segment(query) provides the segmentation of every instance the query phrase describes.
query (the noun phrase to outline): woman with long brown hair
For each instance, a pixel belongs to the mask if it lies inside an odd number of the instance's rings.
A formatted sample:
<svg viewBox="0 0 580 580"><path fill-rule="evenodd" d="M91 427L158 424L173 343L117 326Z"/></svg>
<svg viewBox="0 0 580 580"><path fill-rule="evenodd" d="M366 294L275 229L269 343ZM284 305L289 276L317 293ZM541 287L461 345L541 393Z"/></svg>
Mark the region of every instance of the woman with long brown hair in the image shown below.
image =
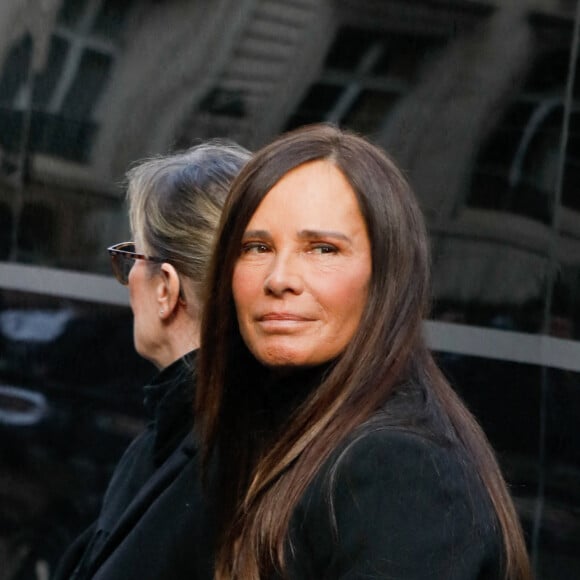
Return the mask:
<svg viewBox="0 0 580 580"><path fill-rule="evenodd" d="M245 580L270 578L527 579L531 577L525 545L516 513L492 450L482 431L440 372L424 342L421 326L429 305L429 252L423 218L409 186L391 159L367 140L324 124L285 134L257 153L235 180L224 211L210 275L202 331L196 410L202 445L205 486L209 495L208 520L216 527L214 578Z"/></svg>

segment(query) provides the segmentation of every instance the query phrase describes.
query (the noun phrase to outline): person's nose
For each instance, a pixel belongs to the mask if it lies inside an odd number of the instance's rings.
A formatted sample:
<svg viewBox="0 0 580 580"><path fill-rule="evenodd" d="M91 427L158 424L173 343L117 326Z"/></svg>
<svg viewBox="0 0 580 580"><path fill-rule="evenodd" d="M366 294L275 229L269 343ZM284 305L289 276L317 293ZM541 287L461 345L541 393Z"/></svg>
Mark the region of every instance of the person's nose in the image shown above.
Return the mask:
<svg viewBox="0 0 580 580"><path fill-rule="evenodd" d="M277 253L272 261L271 266L264 282L264 289L266 293L277 296L281 296L286 293L299 294L302 292L304 287L303 278L299 256L289 253Z"/></svg>

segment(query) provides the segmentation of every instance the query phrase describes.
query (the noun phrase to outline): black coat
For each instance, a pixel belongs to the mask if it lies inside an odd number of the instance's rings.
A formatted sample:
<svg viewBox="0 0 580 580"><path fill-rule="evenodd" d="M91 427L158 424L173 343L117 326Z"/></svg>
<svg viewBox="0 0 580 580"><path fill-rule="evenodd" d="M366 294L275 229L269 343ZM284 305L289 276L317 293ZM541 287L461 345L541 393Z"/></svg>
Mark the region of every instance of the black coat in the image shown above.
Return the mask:
<svg viewBox="0 0 580 580"><path fill-rule="evenodd" d="M308 489L295 511L291 524L292 552L288 546L290 579L345 580L363 579L418 580L497 580L501 578L500 534L492 508L468 465L461 461L455 449L405 430L381 428L367 431L363 436L342 446Z"/></svg>
<svg viewBox="0 0 580 580"><path fill-rule="evenodd" d="M435 404L429 404L430 392L418 385L409 384L400 386L396 395L378 412L337 446L307 488L292 514L286 546L286 580L499 580L502 576L502 549L501 534L494 510L472 462L455 437L445 413ZM269 385L266 401L279 422L284 419L295 405L286 393L299 391L308 381L308 377L301 377Z"/></svg>
<svg viewBox="0 0 580 580"><path fill-rule="evenodd" d="M198 479L197 446L192 434L193 422L192 403L194 386L193 369L195 356L189 355L163 370L152 384L145 387L146 405L153 418L146 430L128 448L116 468L104 498L102 508L97 520L67 551L56 572L55 580L75 579L122 580L196 579L195 568L199 565L195 539L200 532L199 520L201 493Z"/></svg>

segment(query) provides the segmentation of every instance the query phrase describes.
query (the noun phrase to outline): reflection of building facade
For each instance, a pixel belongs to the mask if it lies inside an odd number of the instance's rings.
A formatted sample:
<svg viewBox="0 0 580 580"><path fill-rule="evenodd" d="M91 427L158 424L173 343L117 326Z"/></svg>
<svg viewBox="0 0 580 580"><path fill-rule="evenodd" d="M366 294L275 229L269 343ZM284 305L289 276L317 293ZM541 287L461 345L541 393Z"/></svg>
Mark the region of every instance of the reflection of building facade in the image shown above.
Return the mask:
<svg viewBox="0 0 580 580"><path fill-rule="evenodd" d="M64 350L70 356L93 333L112 334L118 319L100 313L106 303L126 304L124 294L106 294L108 280L94 272L109 272L105 247L128 236L123 199L122 175L133 160L187 146L200 138L228 137L255 149L283 130L310 122L327 120L369 135L394 156L410 178L428 219L433 242L436 319L428 324L429 337L467 392L491 437L507 450L507 469L522 486L516 490L533 547L537 548L541 516L536 507L546 473L545 449L554 444L553 473L565 475L557 484L545 520L555 530L564 496L579 499L580 477L573 441L580 441L570 410L580 411L578 397L580 362L580 314L580 201L579 80L573 87L570 64L576 4L573 0L472 0L456 1L372 0L126 0L2 0L0 14L0 309L33 304L49 295L48 310L67 309L74 298L88 305L71 336L63 332L62 345L50 350L53 363ZM566 522L571 531L555 550L566 571L577 564L577 505ZM46 371L44 353L21 374L32 382ZM93 272L83 276L46 266ZM87 380L80 364L72 381ZM18 271L22 263L35 264L34 271ZM0 381L6 361L0 347ZM101 432L82 424L82 434ZM565 571L550 578L570 578Z"/></svg>
<svg viewBox="0 0 580 580"><path fill-rule="evenodd" d="M20 220L21 254L34 261L36 251L50 263L82 268L71 247L91 256L124 230L118 182L132 160L186 145L199 138L228 136L254 148L288 126L324 119L346 125L371 135L396 157L409 174L432 225L437 258L436 291L445 299L506 301L537 298L546 284L554 206L553 193L564 95L572 2L467 2L461 7L420 3L281 0L160 3L65 0L48 2L6 2L3 7L7 41L0 49L4 63L0 86L2 164L5 177L1 220L9 226ZM556 256L572 267L578 252L580 202L573 193L575 141L571 141L569 172L558 222L565 241ZM24 180L18 212L8 211L14 188ZM556 68L547 84L533 65ZM465 281L465 261L474 255L472 280ZM7 255L11 240L5 234L3 253Z"/></svg>

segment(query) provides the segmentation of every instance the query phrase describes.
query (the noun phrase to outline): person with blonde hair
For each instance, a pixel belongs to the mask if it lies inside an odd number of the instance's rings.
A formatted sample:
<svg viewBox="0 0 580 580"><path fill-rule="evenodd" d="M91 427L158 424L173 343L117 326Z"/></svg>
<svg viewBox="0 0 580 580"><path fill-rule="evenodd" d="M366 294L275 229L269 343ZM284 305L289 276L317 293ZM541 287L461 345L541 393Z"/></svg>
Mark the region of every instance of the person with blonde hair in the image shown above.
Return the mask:
<svg viewBox="0 0 580 580"><path fill-rule="evenodd" d="M196 425L201 439L206 505L208 548L216 553L213 570L205 573L218 580L387 578L393 580L529 580L530 568L520 524L494 454L480 427L445 379L426 346L422 330L430 300L428 239L423 217L409 185L393 161L379 148L357 135L325 124L286 133L256 153L234 182L224 211L208 282L208 300L204 308L196 399Z"/></svg>
<svg viewBox="0 0 580 580"><path fill-rule="evenodd" d="M133 240L109 247L114 273L120 283L128 286L134 321L134 342L137 352L156 366L160 372L145 388L145 406L150 418L147 428L128 448L114 471L97 520L70 548L59 565L56 579L122 579L157 580L163 578L191 580L196 558L192 541L199 529L200 497L198 481L197 445L192 435L193 423L194 375L200 338L201 305L207 269L222 208L231 182L251 155L243 147L224 141L211 141L177 154L148 159L129 169L127 195Z"/></svg>

